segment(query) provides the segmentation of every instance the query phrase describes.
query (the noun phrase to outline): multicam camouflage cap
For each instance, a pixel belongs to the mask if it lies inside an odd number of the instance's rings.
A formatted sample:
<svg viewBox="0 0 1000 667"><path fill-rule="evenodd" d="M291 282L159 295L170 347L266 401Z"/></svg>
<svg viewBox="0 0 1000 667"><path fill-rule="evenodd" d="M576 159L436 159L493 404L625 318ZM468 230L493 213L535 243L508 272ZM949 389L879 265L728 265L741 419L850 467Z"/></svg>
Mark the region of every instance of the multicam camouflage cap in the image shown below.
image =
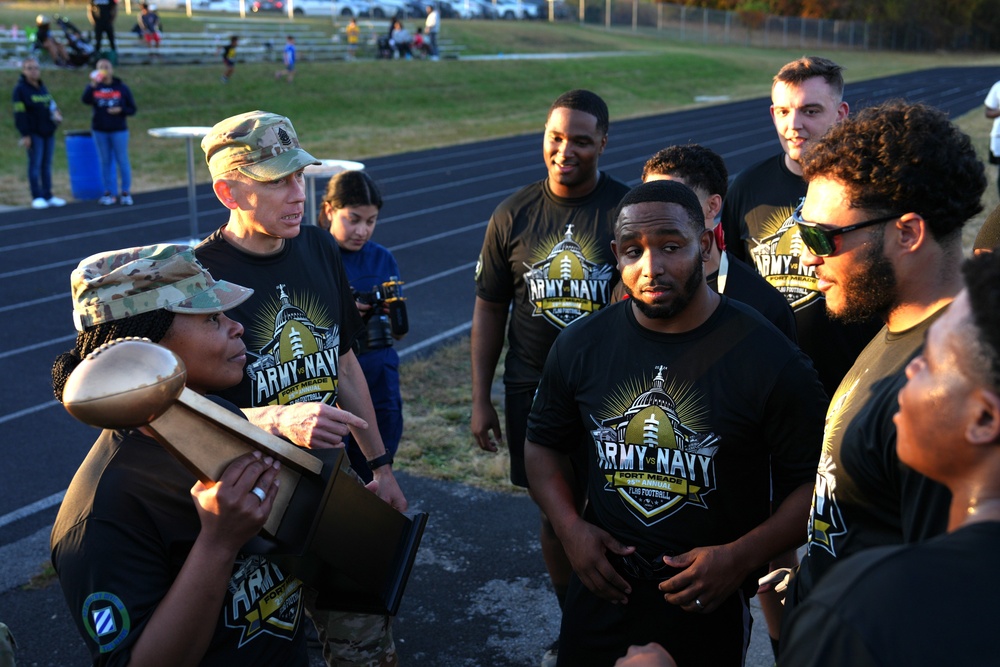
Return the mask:
<svg viewBox="0 0 1000 667"><path fill-rule="evenodd" d="M71 288L74 307L74 323L79 332L91 326L161 309L177 313L200 314L222 312L240 304L252 295L253 290L224 281L216 281L196 259L192 247L184 245L162 244L99 253L82 260L71 276Z"/></svg>
<svg viewBox="0 0 1000 667"><path fill-rule="evenodd" d="M302 148L290 120L283 116L258 110L231 117L217 123L202 140L201 144L212 178L218 178L235 169L246 176L258 181L274 181L285 177L306 166L321 163Z"/></svg>

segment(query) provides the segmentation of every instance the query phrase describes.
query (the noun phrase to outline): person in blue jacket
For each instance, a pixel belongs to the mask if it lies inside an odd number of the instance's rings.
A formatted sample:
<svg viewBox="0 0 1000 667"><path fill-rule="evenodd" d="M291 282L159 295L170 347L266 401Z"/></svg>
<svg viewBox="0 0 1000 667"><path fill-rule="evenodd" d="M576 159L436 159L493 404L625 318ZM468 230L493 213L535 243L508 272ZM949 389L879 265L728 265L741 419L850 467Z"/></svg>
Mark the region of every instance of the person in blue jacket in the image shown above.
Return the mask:
<svg viewBox="0 0 1000 667"><path fill-rule="evenodd" d="M114 76L112 63L105 58L97 62L96 67L83 93L82 103L93 106L93 112L91 128L100 162L104 194L99 200L99 205L108 206L118 203L128 206L134 204L131 195L131 171L128 153L129 134L126 118L136 113L136 105L130 89L118 77ZM116 164L121 182L120 192L117 186L115 171ZM115 196L118 191L121 197Z"/></svg>
<svg viewBox="0 0 1000 667"><path fill-rule="evenodd" d="M319 226L330 231L340 248L345 269L360 313L367 325L367 335L360 336L356 352L367 382L381 435L387 451L394 455L398 448L403 428L402 403L399 381L399 357L392 344L406 333L393 333L382 314L388 314L387 305L372 304L373 289L382 289L383 283L399 278L399 269L396 260L388 249L370 240L383 202L380 191L371 177L363 171L344 171L330 179L318 219ZM367 482L371 480L372 474L360 449L353 439L347 443L347 451L353 469Z"/></svg>
<svg viewBox="0 0 1000 667"><path fill-rule="evenodd" d="M22 64L22 74L14 88L12 97L15 125L20 135L19 145L26 150L28 161L28 176L31 192L33 209L43 209L52 206L64 206L66 201L53 195L51 189L51 165L55 142L55 131L62 118L56 103L40 78L40 66L38 60L27 57Z"/></svg>

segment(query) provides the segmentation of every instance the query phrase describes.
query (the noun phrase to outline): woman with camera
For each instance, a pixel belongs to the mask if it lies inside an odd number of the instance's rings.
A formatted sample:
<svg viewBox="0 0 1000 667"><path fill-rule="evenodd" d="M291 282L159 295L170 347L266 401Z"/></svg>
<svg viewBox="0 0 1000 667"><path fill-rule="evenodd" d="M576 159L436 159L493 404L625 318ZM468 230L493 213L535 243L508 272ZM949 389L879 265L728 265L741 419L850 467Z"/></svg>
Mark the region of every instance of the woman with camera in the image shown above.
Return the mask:
<svg viewBox="0 0 1000 667"><path fill-rule="evenodd" d="M383 201L377 186L369 175L361 171L345 171L331 178L318 217L319 226L330 231L339 246L358 310L367 326L366 334L357 342L355 351L364 373L377 417L378 427L387 451L394 455L399 445L403 428L402 405L399 383L399 358L392 341L401 339L409 329L397 263L391 252L371 239ZM349 439L346 449L353 469L367 482L372 480L372 473L357 443Z"/></svg>

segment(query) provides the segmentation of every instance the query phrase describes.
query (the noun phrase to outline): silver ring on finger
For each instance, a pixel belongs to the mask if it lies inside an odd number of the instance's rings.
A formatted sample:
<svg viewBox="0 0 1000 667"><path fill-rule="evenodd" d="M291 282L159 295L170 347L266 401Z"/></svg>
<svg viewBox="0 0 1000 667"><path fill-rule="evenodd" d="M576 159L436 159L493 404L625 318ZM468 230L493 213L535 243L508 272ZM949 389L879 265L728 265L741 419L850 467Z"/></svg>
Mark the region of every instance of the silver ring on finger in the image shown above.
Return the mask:
<svg viewBox="0 0 1000 667"><path fill-rule="evenodd" d="M700 610L704 610L704 606L702 602L697 597L694 601L695 606Z"/></svg>
<svg viewBox="0 0 1000 667"><path fill-rule="evenodd" d="M261 487L255 487L251 490L251 494L257 497L262 504L266 497L266 493Z"/></svg>

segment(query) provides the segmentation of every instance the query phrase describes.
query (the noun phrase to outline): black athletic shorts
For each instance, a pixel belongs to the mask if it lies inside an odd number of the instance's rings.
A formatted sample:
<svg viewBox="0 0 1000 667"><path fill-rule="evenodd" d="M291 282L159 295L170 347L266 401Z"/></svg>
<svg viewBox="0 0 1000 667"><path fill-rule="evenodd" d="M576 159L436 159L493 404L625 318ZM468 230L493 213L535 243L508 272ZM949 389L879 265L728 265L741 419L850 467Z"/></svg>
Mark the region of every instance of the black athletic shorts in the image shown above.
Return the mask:
<svg viewBox="0 0 1000 667"><path fill-rule="evenodd" d="M506 388L505 393L505 434L510 457L510 479L514 485L524 488L529 488L524 459L524 446L527 424L536 388L532 387L525 389L516 389ZM587 479L587 466L586 449L580 448L572 455L571 460L576 480L576 488L581 491L581 495L585 494Z"/></svg>

